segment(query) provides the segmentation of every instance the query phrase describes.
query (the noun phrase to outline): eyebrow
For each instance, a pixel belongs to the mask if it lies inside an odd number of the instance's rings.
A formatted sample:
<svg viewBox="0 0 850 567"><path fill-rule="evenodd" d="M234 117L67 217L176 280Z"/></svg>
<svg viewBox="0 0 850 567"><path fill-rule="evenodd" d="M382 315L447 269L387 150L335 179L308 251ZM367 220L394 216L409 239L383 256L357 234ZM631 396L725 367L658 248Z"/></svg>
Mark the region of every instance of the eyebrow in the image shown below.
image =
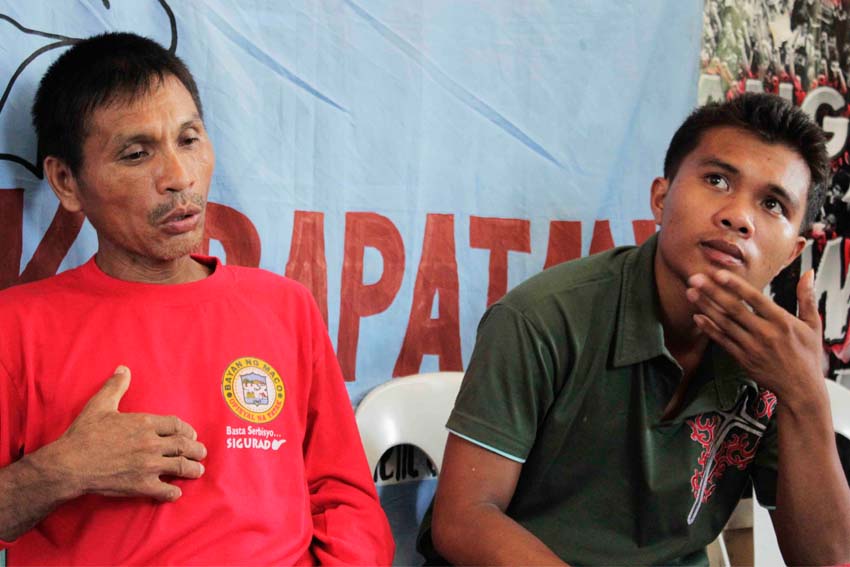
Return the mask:
<svg viewBox="0 0 850 567"><path fill-rule="evenodd" d="M715 158L710 158L705 159L701 161L699 165L703 167L707 166L711 166L716 167L725 171L731 174L736 175L740 174L740 170L734 166L722 160Z"/></svg>
<svg viewBox="0 0 850 567"><path fill-rule="evenodd" d="M767 187L769 193L773 196L785 202L793 208L797 208L800 203L799 199L782 186L776 184L770 183ZM709 158L704 159L700 162L700 166L712 166L722 170L732 175L740 175L740 170L731 164L717 158Z"/></svg>
<svg viewBox="0 0 850 567"><path fill-rule="evenodd" d="M182 123L179 128L181 131L191 127L195 127L199 125L203 125L203 122L199 114L196 113L188 120Z"/></svg>

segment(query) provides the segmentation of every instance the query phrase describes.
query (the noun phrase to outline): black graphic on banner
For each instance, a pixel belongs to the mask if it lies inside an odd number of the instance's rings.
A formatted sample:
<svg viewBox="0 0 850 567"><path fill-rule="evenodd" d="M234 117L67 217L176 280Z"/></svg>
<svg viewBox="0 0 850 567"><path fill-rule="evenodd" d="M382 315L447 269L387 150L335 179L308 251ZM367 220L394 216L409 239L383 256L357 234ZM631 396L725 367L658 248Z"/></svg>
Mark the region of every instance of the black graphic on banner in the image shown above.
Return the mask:
<svg viewBox="0 0 850 567"><path fill-rule="evenodd" d="M39 48L27 56L18 66L6 84L0 98L0 114L2 114L16 82L20 76L32 62L45 53L77 43L83 39L30 28L8 15L0 12L0 19L12 25L21 33L45 38L53 41ZM24 156L11 152L0 152L0 160L12 161L22 166L39 179L43 179L42 162L41 156ZM170 24L171 38L168 50L175 54L177 46L177 28L174 13L165 0L157 0L167 15ZM103 5L106 10L111 9L110 0L102 0Z"/></svg>

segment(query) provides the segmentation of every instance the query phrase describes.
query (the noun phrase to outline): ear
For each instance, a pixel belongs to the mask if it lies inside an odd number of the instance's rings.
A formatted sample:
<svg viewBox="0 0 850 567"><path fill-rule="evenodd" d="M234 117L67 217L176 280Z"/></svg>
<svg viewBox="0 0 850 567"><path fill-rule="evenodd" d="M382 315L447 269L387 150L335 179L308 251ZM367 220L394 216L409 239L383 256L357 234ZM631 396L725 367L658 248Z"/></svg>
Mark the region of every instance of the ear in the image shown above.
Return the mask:
<svg viewBox="0 0 850 567"><path fill-rule="evenodd" d="M54 156L48 156L44 159L43 168L46 177L54 193L59 200L63 208L71 212L79 212L82 208L82 204L79 193L79 184L75 176L68 165L61 159Z"/></svg>
<svg viewBox="0 0 850 567"><path fill-rule="evenodd" d="M650 203L654 219L656 225L661 226L665 198L669 191L669 182L666 178L658 177L653 180L651 187L651 201Z"/></svg>
<svg viewBox="0 0 850 567"><path fill-rule="evenodd" d="M806 245L807 240L802 236L798 236L793 248L788 258L781 268L783 269L789 265L801 254L804 249Z"/></svg>

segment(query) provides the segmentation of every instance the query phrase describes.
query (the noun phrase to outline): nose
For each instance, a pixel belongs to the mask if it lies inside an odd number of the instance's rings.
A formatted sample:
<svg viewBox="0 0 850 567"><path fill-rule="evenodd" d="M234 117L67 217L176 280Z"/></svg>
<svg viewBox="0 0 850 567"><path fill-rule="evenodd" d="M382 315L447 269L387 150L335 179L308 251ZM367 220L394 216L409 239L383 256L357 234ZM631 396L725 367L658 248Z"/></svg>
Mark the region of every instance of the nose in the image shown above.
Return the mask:
<svg viewBox="0 0 850 567"><path fill-rule="evenodd" d="M160 193L171 192L179 192L191 187L193 184L193 177L186 161L190 157L180 154L179 149L172 148L161 151L161 168L158 183L158 189Z"/></svg>
<svg viewBox="0 0 850 567"><path fill-rule="evenodd" d="M716 222L721 228L735 232L740 237L750 238L754 233L755 227L753 220L753 214L751 209L748 204L744 203L742 199L733 199L728 202L726 206L719 210L716 216Z"/></svg>

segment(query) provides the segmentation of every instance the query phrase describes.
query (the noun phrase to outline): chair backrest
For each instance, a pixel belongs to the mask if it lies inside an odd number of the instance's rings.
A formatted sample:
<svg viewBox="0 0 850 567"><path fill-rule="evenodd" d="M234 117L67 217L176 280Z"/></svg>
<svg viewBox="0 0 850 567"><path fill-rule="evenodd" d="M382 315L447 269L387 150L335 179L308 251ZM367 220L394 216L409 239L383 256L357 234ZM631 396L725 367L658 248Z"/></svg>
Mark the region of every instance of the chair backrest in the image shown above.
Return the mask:
<svg viewBox="0 0 850 567"><path fill-rule="evenodd" d="M753 525L754 559L755 567L784 565L784 563L775 534L769 512L754 502ZM850 439L850 389L843 386L831 380L825 380L829 396L834 428L836 432Z"/></svg>
<svg viewBox="0 0 850 567"><path fill-rule="evenodd" d="M438 471L441 467L447 434L445 424L454 404L463 374L459 372L438 372L420 374L392 379L369 392L361 401L355 412L357 424L370 468L373 472L385 451L397 445L408 444L416 446L429 457Z"/></svg>

